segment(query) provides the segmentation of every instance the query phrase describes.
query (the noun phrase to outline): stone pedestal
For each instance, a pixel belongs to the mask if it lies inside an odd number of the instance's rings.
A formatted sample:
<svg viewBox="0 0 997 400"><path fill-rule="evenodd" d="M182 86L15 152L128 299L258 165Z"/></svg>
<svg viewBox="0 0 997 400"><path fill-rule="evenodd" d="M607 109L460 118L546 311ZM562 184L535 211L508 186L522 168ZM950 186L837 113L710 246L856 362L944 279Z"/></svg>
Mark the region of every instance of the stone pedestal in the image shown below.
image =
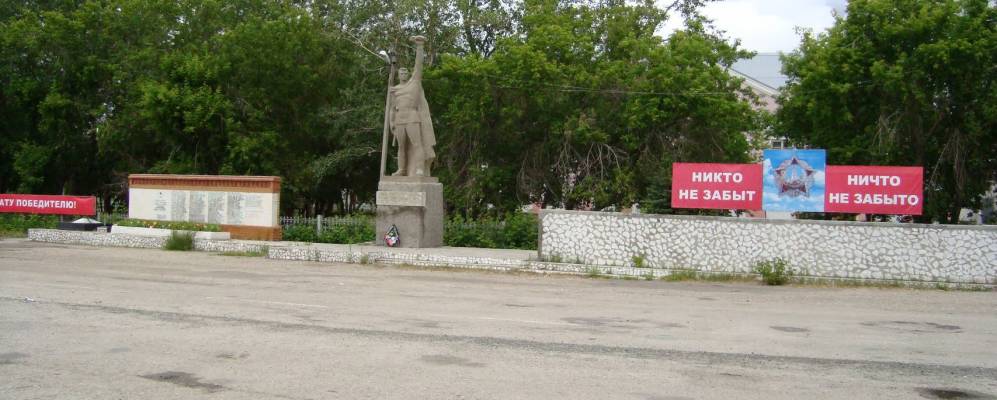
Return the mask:
<svg viewBox="0 0 997 400"><path fill-rule="evenodd" d="M393 224L398 228L400 240L396 247L418 248L438 247L443 245L444 220L445 220L442 186L435 177L396 177L386 176L381 178L376 196L377 213L376 224L376 244L385 245L384 236Z"/></svg>

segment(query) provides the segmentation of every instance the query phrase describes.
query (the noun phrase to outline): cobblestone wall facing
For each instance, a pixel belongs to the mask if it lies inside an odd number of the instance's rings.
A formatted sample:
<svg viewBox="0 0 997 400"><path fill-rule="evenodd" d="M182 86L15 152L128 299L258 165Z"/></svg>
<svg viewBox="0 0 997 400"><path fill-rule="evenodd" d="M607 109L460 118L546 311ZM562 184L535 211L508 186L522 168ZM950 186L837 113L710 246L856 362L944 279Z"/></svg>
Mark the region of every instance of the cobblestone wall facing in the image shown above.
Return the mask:
<svg viewBox="0 0 997 400"><path fill-rule="evenodd" d="M28 238L33 241L54 243L71 244L105 247L156 248L162 248L167 238L163 237L84 231L75 231L48 229L29 229ZM194 239L194 249L198 251L225 252L261 252L268 248L270 242L250 241L212 240Z"/></svg>
<svg viewBox="0 0 997 400"><path fill-rule="evenodd" d="M786 261L796 272L816 277L997 284L997 227L816 221L784 221L719 217L640 215L613 213L565 211L544 211L541 216L539 253L542 259L585 264L631 266L638 262L653 268L688 269L710 272L750 273L757 263L778 258Z"/></svg>

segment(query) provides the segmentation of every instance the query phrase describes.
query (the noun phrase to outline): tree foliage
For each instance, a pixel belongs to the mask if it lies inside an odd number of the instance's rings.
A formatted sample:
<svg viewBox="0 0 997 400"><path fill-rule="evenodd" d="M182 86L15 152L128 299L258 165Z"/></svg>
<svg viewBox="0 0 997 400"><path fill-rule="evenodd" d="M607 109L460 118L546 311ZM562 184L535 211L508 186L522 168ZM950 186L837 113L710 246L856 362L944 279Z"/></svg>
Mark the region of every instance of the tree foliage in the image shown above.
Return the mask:
<svg viewBox="0 0 997 400"><path fill-rule="evenodd" d="M726 72L731 63L747 54L694 13L706 0L679 0L659 9L652 1L573 2L550 0L323 0L275 2L262 0L83 0L75 1L32 1L0 6L0 168L0 192L97 194L106 202L123 196L129 173L257 174L283 176L283 212L329 213L373 199L378 172L387 68L376 52L394 48L403 64L413 64L406 37L419 33L429 37L425 84L440 139L438 174L446 186L448 207L469 214L511 210L531 201L576 208L665 202L671 161L746 161L747 147L742 133L757 126L758 115L750 109L750 95ZM664 39L656 34L671 12L689 17L687 27Z"/></svg>
<svg viewBox="0 0 997 400"><path fill-rule="evenodd" d="M777 128L798 142L829 149L828 158L838 164L923 166L925 171L925 219L957 223L960 207L978 207L979 197L994 180L997 169L997 33L997 8L986 0L851 0L845 16L838 17L834 26L824 34L805 34L799 51L784 58L785 71L791 79L782 96Z"/></svg>

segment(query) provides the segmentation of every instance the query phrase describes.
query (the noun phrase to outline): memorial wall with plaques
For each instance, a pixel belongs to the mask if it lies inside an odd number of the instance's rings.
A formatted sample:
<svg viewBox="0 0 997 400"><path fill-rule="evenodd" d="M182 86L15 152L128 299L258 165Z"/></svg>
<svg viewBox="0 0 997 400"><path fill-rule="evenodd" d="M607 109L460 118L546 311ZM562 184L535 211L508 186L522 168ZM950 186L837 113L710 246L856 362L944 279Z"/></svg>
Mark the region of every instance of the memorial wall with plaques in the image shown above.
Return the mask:
<svg viewBox="0 0 997 400"><path fill-rule="evenodd" d="M181 175L134 174L129 176L129 218L152 220L202 222L220 225L223 231L230 232L234 239L279 240L281 235L279 220L280 177L248 176Z"/></svg>

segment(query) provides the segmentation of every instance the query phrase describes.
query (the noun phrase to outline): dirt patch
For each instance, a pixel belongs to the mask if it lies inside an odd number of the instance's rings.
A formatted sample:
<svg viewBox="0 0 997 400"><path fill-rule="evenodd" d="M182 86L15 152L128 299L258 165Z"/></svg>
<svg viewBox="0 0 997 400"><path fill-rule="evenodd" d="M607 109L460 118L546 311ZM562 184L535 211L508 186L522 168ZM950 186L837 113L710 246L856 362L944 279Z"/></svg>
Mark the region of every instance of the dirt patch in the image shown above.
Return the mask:
<svg viewBox="0 0 997 400"><path fill-rule="evenodd" d="M195 375L187 372L169 371L165 372L145 375L139 375L143 378L155 381L169 383L187 388L204 390L204 392L211 393L222 391L228 389L221 385L211 383L203 382Z"/></svg>
<svg viewBox="0 0 997 400"><path fill-rule="evenodd" d="M459 357L444 355L424 355L419 360L430 364L446 366L455 366L473 368L485 367L485 363L474 362L470 360Z"/></svg>
<svg viewBox="0 0 997 400"><path fill-rule="evenodd" d="M810 332L810 330L805 328L794 327L786 326L770 326L771 329L783 332L794 333L803 333Z"/></svg>
<svg viewBox="0 0 997 400"><path fill-rule="evenodd" d="M881 328L890 330L914 333L958 333L962 332L961 326L941 324L930 322L900 321L867 321L860 324L869 327Z"/></svg>
<svg viewBox="0 0 997 400"><path fill-rule="evenodd" d="M685 325L669 322L658 322L645 319L630 319L608 318L567 317L560 320L568 323L590 327L607 327L621 329L654 328L683 328Z"/></svg>
<svg viewBox="0 0 997 400"><path fill-rule="evenodd" d="M24 353L14 352L8 352L6 353L0 353L0 365L4 365L15 364L16 360L24 359L30 356Z"/></svg>
<svg viewBox="0 0 997 400"><path fill-rule="evenodd" d="M245 359L249 357L249 353L244 352L239 354L228 352L224 352L226 353L220 353L215 356L217 358L228 359L232 360L241 359Z"/></svg>
<svg viewBox="0 0 997 400"><path fill-rule="evenodd" d="M990 400L997 399L997 397L981 393L948 388L918 388L917 391L922 398L945 400L945 399L962 400Z"/></svg>

